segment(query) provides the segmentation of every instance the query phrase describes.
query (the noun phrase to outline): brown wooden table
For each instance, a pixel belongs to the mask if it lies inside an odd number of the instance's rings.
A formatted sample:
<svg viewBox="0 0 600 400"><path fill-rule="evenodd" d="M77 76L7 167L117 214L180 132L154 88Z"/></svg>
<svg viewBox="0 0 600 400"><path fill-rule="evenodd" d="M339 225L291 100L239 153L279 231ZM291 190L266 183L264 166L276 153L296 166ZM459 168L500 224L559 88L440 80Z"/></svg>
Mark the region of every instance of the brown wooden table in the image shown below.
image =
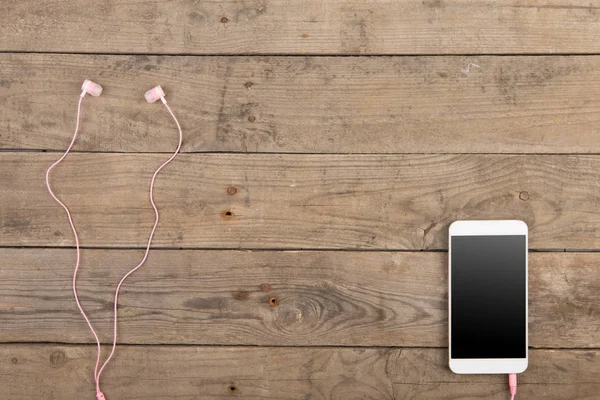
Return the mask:
<svg viewBox="0 0 600 400"><path fill-rule="evenodd" d="M586 0L488 0L360 1L236 0L228 1L6 1L0 4L0 216L0 399L93 399L94 339L76 308L70 286L75 258L74 241L63 211L45 191L44 172L70 142L80 83L87 77L105 86L101 97L84 99L81 130L73 153L54 171L52 180L58 196L71 207L84 246L79 284L82 301L105 343L110 343L113 288L121 275L139 262L154 217L146 195L150 175L175 147L178 132L161 104L146 104L142 93L160 83L184 130L183 153L158 176L156 191L161 220L147 264L127 281L120 300L120 346L102 381L108 400L155 399L508 399L506 376L455 376L447 366L447 227L455 219L519 218L530 226L530 367L520 378L518 399L600 399L600 8Z"/></svg>

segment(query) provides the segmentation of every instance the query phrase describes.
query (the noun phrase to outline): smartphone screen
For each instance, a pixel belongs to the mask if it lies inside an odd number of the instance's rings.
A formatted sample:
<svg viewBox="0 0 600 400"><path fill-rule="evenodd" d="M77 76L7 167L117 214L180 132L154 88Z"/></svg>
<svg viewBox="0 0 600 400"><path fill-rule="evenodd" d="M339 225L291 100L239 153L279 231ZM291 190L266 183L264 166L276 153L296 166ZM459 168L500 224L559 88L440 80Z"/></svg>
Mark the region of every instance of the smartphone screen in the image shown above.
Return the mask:
<svg viewBox="0 0 600 400"><path fill-rule="evenodd" d="M526 313L527 289L527 273L526 269L527 243L527 235L499 235L487 236L450 236L451 256L451 287L450 359L496 359L525 358L527 350L527 317Z"/></svg>

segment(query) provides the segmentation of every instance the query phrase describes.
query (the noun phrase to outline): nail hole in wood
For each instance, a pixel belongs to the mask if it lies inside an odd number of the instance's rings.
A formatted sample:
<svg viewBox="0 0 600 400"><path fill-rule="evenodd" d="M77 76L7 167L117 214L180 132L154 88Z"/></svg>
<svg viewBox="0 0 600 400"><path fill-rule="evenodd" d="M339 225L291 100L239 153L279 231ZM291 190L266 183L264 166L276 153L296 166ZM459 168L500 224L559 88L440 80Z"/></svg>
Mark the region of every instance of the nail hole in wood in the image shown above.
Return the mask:
<svg viewBox="0 0 600 400"><path fill-rule="evenodd" d="M227 17L226 18L225 16L221 18L220 22L223 23L227 23L229 21Z"/></svg>
<svg viewBox="0 0 600 400"><path fill-rule="evenodd" d="M233 393L237 391L237 387L234 385L229 385L228 387L228 391L231 393Z"/></svg>
<svg viewBox="0 0 600 400"><path fill-rule="evenodd" d="M256 118L253 116L249 116L248 119L249 122L255 122Z"/></svg>
<svg viewBox="0 0 600 400"><path fill-rule="evenodd" d="M273 307L274 307L278 305L278 301L277 297L273 296L269 298L269 304Z"/></svg>
<svg viewBox="0 0 600 400"><path fill-rule="evenodd" d="M519 199L523 200L524 201L528 200L529 196L529 193L526 191L521 191L519 194Z"/></svg>
<svg viewBox="0 0 600 400"><path fill-rule="evenodd" d="M50 364L54 367L62 367L66 362L66 356L65 352L61 350L58 350L53 352L50 356Z"/></svg>

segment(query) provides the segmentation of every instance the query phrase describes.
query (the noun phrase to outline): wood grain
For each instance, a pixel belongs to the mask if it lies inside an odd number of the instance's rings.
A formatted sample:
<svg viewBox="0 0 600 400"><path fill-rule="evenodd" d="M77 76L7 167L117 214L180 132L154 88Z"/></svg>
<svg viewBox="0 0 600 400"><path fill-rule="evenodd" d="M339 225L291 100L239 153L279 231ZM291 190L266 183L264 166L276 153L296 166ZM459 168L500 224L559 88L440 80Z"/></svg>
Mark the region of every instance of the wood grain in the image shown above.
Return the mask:
<svg viewBox="0 0 600 400"><path fill-rule="evenodd" d="M0 54L0 149L65 149L72 135L79 87L84 78L94 79L106 89L101 97L84 99L81 134L74 149L90 151L133 152L168 152L175 148L176 136L174 124L160 103L148 105L142 97L145 90L159 83L165 87L168 99L184 128L184 151L337 153L600 153L600 56L572 57L376 57L159 57L27 54Z"/></svg>
<svg viewBox="0 0 600 400"><path fill-rule="evenodd" d="M152 252L147 264L127 281L120 298L120 343L143 344L222 344L309 346L313 345L386 346L447 346L447 254L420 252L399 253L379 252L184 251L158 250ZM0 249L0 291L2 298L0 342L32 342L41 341L90 343L93 338L75 306L71 291L71 279L75 256L73 249ZM546 348L600 348L600 253L532 253L530 257L530 346ZM79 286L83 303L104 342L112 341L113 290L120 277L140 260L142 251L108 250L84 250Z"/></svg>
<svg viewBox="0 0 600 400"><path fill-rule="evenodd" d="M458 398L465 399L507 399L506 375L455 375L447 367L447 351L439 349L276 348L160 346L121 346L117 356L104 375L103 391L108 398L128 399L153 398L178 400L235 398L292 400L319 399L325 400ZM95 393L91 379L95 348L90 346L33 345L1 345L0 350L0 374L4 380L3 398L10 400L28 400L42 395L48 399L92 399ZM568 399L598 399L600 388L597 377L600 372L600 353L596 350L581 351L571 350L535 350L530 352L530 367L519 378L519 397L529 399L561 400Z"/></svg>
<svg viewBox="0 0 600 400"><path fill-rule="evenodd" d="M70 287L75 254L74 246L64 214L45 191L43 173L70 141L80 82L87 77L105 86L101 98L85 98L81 133L74 150L94 154L74 154L51 176L58 195L71 207L84 247L83 260L79 283L82 300L104 342L110 342L113 289L119 278L140 260L144 243L154 216L146 198L150 175L174 148L177 138L173 123L160 103L147 105L141 94L160 83L184 128L184 153L158 179L156 196L162 219L148 263L126 283L120 301L120 345L115 359L103 377L108 399L382 399L507 399L506 376L451 374L447 363L447 293L447 253L400 250L446 249L448 224L457 219L520 218L529 224L532 249L600 249L600 8L588 0L418 0L353 2L281 0L196 1L0 1L0 221L0 375L2 399L92 399L95 346L75 306ZM600 252L534 252L530 254L530 368L520 376L519 399L600 399ZM327 55L379 55L384 57L331 57Z"/></svg>
<svg viewBox="0 0 600 400"><path fill-rule="evenodd" d="M0 29L0 51L34 51L100 53L237 54L414 54L535 53L596 53L600 51L600 11L596 3L585 0L554 0L549 2L501 0L420 0L352 2L284 0L258 0L222 2L201 2L190 0L163 2L148 0L129 2L79 0L71 2L37 2L31 1L3 2L0 9L4 22Z"/></svg>
<svg viewBox="0 0 600 400"><path fill-rule="evenodd" d="M529 224L531 249L600 249L600 156L408 155L302 155L182 154L157 178L156 197L162 219L154 240L154 246L174 248L250 248L289 249L308 248L401 250L446 249L448 224L460 219L521 219ZM84 247L143 247L154 217L147 196L149 180L154 169L168 157L164 154L79 154L70 155L51 177L56 193L71 207ZM0 242L1 246L74 246L73 238L63 210L48 196L44 183L45 170L59 154L0 152Z"/></svg>

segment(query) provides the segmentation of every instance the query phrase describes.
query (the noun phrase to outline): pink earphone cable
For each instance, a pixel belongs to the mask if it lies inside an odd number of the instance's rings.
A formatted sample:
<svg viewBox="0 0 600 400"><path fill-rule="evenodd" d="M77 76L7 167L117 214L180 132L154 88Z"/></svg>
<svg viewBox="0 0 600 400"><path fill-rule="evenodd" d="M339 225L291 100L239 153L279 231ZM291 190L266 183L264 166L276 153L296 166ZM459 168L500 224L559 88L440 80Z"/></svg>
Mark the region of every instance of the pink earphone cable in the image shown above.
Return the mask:
<svg viewBox="0 0 600 400"><path fill-rule="evenodd" d="M517 390L517 375L513 373L512 373L510 374L509 375L509 387L511 396L511 400L514 400Z"/></svg>
<svg viewBox="0 0 600 400"><path fill-rule="evenodd" d="M150 185L149 194L150 201L155 213L155 221L149 237L144 255L142 259L138 265L125 274L118 284L115 294L114 309L113 342L111 352L98 372L96 376L96 383L97 395L99 400L105 400L100 389L100 377L104 369L111 359L115 352L117 340L118 301L119 292L122 285L128 277L144 264L148 256L152 240L159 221L159 213L153 198L153 190L156 177L161 170L174 159L180 150L182 143L182 131L179 122L162 96L161 100L166 107L176 124L179 132L179 142L177 148L170 158L163 163L154 173Z"/></svg>
<svg viewBox="0 0 600 400"><path fill-rule="evenodd" d="M80 262L80 247L79 238L70 212L66 205L58 199L52 190L49 180L50 172L61 162L66 158L73 146L77 137L79 126L81 106L85 92L84 90L79 99L77 110L76 125L74 134L70 144L62 156L49 167L46 172L46 184L48 191L55 201L65 210L72 230L74 235L76 246L76 262L74 272L73 274L72 287L76 303L87 324L95 339L97 346L97 358L94 373L95 377L99 368L101 346L99 338L81 304L78 296L76 283Z"/></svg>
<svg viewBox="0 0 600 400"><path fill-rule="evenodd" d="M66 205L58 199L52 190L49 180L49 175L53 168L65 159L72 148L78 135L82 100L86 92L85 88L80 97L78 104L75 131L72 140L70 144L62 156L47 169L46 174L46 185L50 194L54 199L65 211L75 238L76 246L76 261L72 284L74 296L78 307L93 335L96 341L97 347L97 357L94 372L94 376L96 387L96 395L98 400L105 400L105 396L100 389L100 377L103 371L115 353L117 338L118 304L118 297L121 286L129 276L143 265L147 259L153 237L159 221L159 213L153 198L153 193L155 180L159 172L176 157L181 148L183 138L181 127L177 119L163 97L160 98L178 127L179 135L179 140L177 148L170 158L157 168L152 177L149 190L149 195L150 201L155 213L155 221L149 237L144 255L142 259L138 265L125 274L118 284L115 294L114 309L113 340L111 352L105 361L99 369L101 353L101 344L98 336L80 302L77 290L76 281L80 263L80 247L79 238L70 212Z"/></svg>

